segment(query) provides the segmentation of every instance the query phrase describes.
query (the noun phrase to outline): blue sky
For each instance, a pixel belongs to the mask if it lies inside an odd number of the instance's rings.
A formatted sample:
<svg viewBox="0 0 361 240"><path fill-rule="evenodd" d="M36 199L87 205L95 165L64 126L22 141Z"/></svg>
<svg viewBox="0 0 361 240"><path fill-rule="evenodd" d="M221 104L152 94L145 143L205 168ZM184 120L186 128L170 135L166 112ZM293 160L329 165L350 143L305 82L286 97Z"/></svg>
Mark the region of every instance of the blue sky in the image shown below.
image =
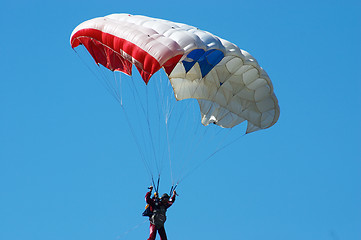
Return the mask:
<svg viewBox="0 0 361 240"><path fill-rule="evenodd" d="M217 2L197 1L172 2L168 1L35 1L3 2L0 11L1 26L0 137L0 239L13 240L60 240L85 239L89 240L144 239L148 238L148 221L141 215L144 205L144 195L149 184L149 179L128 126L117 103L106 91L70 47L69 38L72 31L79 23L92 18L114 13L140 14L189 24L211 32L236 44L253 55L270 76L281 108L280 120L272 128L243 136L239 141L216 154L182 182L178 189L180 195L175 205L169 210L166 228L170 240L185 239L303 240L361 240L361 126L361 74L360 15L361 5L360 1L304 1L300 2L280 1L221 1ZM163 184L160 191L168 191L169 187ZM232 131L232 137L243 132Z"/></svg>

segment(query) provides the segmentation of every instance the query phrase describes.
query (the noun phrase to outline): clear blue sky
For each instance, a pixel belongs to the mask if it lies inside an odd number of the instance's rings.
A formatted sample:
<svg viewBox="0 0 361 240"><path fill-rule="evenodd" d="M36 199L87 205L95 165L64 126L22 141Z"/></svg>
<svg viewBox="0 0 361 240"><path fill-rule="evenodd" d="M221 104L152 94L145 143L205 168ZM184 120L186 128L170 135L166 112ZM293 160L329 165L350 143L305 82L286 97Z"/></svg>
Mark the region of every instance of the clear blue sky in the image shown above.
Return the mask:
<svg viewBox="0 0 361 240"><path fill-rule="evenodd" d="M92 18L114 13L140 14L190 24L209 31L234 43L254 56L271 77L281 108L280 120L272 128L247 135L209 160L186 179L179 187L179 199L169 211L166 229L170 240L199 239L276 240L361 240L361 59L361 5L360 1L217 1L69 1L3 1L0 10L1 37L0 54L0 240L89 240L146 239L148 235L148 221L140 215L144 206L144 196L149 180L127 125L116 103L79 59L70 46L69 39L71 32L79 23Z"/></svg>

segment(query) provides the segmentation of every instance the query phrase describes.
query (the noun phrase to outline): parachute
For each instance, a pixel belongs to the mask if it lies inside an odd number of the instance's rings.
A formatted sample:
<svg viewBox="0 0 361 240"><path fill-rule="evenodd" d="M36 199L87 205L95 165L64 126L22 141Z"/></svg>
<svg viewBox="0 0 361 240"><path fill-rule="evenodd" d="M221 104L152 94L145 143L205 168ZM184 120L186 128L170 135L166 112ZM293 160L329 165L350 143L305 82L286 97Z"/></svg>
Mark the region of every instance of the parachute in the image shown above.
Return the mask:
<svg viewBox="0 0 361 240"><path fill-rule="evenodd" d="M272 83L268 75L248 52L240 49L235 45L210 33L189 25L149 17L126 14L112 14L107 16L93 19L84 22L77 26L72 33L70 41L73 49L83 44L98 65L100 64L112 71L119 71L128 75L132 75L132 65L136 66L146 85L154 73L163 68L168 77L174 91L174 95L177 100L190 99L196 99L199 104L202 124L206 126L212 123L224 128L231 128L247 120L247 133L271 127L277 122L280 112L278 101L274 93Z"/></svg>

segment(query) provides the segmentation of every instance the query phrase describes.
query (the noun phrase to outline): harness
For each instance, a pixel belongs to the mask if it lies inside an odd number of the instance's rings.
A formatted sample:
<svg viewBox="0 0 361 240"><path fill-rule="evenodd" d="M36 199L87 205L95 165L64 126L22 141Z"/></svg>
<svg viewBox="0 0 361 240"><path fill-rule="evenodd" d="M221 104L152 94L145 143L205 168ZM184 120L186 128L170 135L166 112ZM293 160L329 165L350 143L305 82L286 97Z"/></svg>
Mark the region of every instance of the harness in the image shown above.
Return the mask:
<svg viewBox="0 0 361 240"><path fill-rule="evenodd" d="M166 215L167 207L162 204L159 199L155 199L155 203L153 211L150 210L150 205L148 204L146 205L145 210L142 215L145 216L149 217L150 222L154 225L155 225L157 229L159 229L164 226L164 224L166 220Z"/></svg>
<svg viewBox="0 0 361 240"><path fill-rule="evenodd" d="M154 225L155 225L157 229L163 227L166 220L166 213L167 209L164 205L159 203L158 206L156 202L155 208L154 208L152 216L150 218L150 222Z"/></svg>

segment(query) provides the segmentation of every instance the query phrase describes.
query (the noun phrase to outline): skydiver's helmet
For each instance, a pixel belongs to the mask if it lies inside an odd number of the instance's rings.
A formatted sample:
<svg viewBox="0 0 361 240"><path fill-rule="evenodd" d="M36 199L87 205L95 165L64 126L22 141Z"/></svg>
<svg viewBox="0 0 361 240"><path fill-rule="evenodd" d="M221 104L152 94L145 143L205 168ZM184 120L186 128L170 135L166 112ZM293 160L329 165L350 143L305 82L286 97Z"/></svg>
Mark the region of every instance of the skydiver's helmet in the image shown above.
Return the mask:
<svg viewBox="0 0 361 240"><path fill-rule="evenodd" d="M169 200L170 196L166 193L164 193L161 198L162 201L166 199L167 200Z"/></svg>

